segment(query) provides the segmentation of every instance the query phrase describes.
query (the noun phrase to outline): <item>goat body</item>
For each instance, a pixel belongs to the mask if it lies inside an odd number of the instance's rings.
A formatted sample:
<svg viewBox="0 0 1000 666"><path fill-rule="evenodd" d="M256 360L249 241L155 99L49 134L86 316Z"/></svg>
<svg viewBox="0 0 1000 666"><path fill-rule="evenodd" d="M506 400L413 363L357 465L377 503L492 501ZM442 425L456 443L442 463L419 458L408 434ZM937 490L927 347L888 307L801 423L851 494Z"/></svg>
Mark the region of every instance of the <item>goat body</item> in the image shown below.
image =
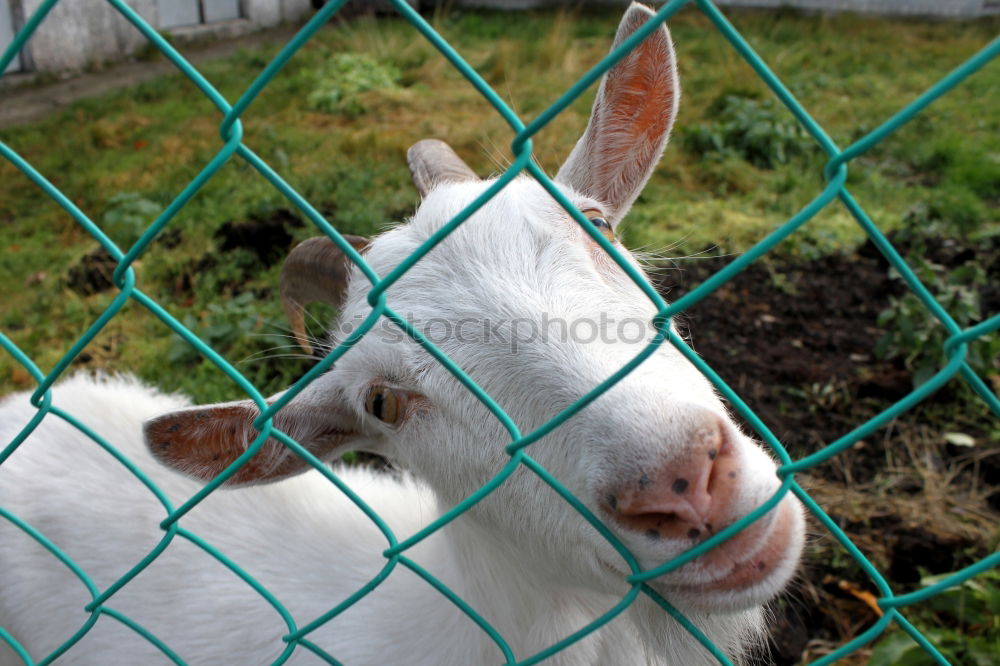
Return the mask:
<svg viewBox="0 0 1000 666"><path fill-rule="evenodd" d="M373 580L385 562L386 538L362 512L317 471L275 483L212 494L179 524L223 553L283 603L301 628ZM166 510L151 492L119 462L73 426L51 413L0 470L0 506L29 523L40 527L103 591L160 543ZM265 664L276 660L284 647L280 637L290 632L278 612L237 575L179 534L153 563L105 604L144 626L190 664ZM624 594L597 592L557 577L546 562L536 568L532 550L509 542L462 517L406 554L438 577L496 627L522 660L562 639L613 607ZM307 637L344 664L503 664L501 651L462 611L401 564L372 593ZM13 524L0 519L0 623L36 658L44 657L73 635L90 616L82 610L93 599L76 575ZM144 420L186 405L183 399L155 391L129 378L90 378L79 374L54 388L54 403L103 436L146 473L177 507L202 486L154 461L137 435ZM545 663L559 664L696 664L706 662L706 652L660 609L641 599L622 616ZM441 513L436 495L418 480L348 466L334 471L372 507L401 539L414 533ZM161 652L115 618L102 614L95 627L57 663L123 665L167 663ZM724 649L735 650L758 623L758 610L694 620ZM35 412L25 393L0 402L0 439L10 441ZM320 663L316 656L300 646L288 663ZM8 654L4 666L21 661ZM560 549L557 539L544 548Z"/></svg>

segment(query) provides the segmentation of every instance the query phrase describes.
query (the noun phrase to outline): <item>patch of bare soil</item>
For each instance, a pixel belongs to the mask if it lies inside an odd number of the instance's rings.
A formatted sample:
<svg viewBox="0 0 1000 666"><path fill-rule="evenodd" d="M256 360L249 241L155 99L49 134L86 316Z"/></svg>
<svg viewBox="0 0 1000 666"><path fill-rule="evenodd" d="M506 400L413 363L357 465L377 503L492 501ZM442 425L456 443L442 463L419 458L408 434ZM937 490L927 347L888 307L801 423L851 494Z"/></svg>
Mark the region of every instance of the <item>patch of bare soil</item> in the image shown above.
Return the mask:
<svg viewBox="0 0 1000 666"><path fill-rule="evenodd" d="M870 244L853 254L828 256L804 263L758 262L684 313L680 323L689 330L692 345L743 399L784 444L794 460L823 448L907 395L913 389L911 373L900 362L878 359L872 350L883 332L877 317L903 289L899 281L890 279L886 262ZM913 410L828 461L795 478L880 571L897 594L917 588L923 575L949 572L970 564L993 552L1000 516L1000 442L990 441L991 417L984 405L970 405L953 381ZM775 605L774 629L769 652L761 662L784 666L821 657L871 626L877 619L877 587L817 519L811 519L811 541L803 573L792 595ZM658 287L671 301L679 298L733 259L712 257L684 262L678 270L665 270L658 278ZM962 412L964 431L978 442L974 447L955 446L944 439L946 414ZM959 249L934 257L947 265L967 259ZM983 294L987 313L1000 311L1000 294ZM864 649L843 663L866 663Z"/></svg>

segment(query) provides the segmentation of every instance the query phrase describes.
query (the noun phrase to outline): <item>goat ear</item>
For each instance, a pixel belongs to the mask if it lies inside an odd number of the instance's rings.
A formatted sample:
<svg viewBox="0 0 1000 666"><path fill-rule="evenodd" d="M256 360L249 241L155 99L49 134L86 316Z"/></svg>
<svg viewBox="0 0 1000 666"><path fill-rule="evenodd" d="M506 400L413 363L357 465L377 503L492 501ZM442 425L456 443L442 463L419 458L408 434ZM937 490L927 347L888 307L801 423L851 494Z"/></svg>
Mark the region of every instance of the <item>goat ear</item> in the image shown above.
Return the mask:
<svg viewBox="0 0 1000 666"><path fill-rule="evenodd" d="M613 223L624 216L649 178L666 145L676 113L680 92L675 63L675 55L668 29L663 24L606 72L600 84L587 129L557 174L556 180L611 207L604 212ZM633 2L621 21L612 48L612 52L654 15L653 10Z"/></svg>
<svg viewBox="0 0 1000 666"><path fill-rule="evenodd" d="M342 307L353 265L349 258L332 240L324 235L305 240L294 248L284 262L280 279L280 290L283 307L296 341L308 354L313 351L305 328L305 305L316 302L325 303L337 309ZM344 239L359 253L364 253L370 241L363 237L344 234Z"/></svg>
<svg viewBox="0 0 1000 666"><path fill-rule="evenodd" d="M478 177L454 151L447 143L434 139L424 139L413 145L407 152L407 160L414 183L422 199L437 185L446 182L479 181Z"/></svg>
<svg viewBox="0 0 1000 666"><path fill-rule="evenodd" d="M184 409L154 418L144 423L144 435L147 447L159 462L179 472L206 481L213 479L246 451L260 433L251 425L260 413L253 401L246 400ZM273 416L274 427L289 435L320 460L328 460L348 450L357 439L360 428L356 418L345 408L327 404L304 405L293 399ZM309 470L310 465L272 436L226 483L230 487L275 481Z"/></svg>

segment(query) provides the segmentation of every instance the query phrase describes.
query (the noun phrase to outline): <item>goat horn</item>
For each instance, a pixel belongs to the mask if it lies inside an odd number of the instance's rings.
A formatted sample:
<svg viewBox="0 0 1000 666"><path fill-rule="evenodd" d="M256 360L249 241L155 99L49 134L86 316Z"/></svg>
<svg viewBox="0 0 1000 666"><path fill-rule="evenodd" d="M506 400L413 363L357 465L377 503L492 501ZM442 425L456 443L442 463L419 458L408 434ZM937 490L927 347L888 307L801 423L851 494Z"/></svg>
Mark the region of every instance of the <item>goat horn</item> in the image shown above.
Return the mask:
<svg viewBox="0 0 1000 666"><path fill-rule="evenodd" d="M318 301L338 308L342 307L352 263L336 244L325 235L304 240L292 250L284 262L280 279L280 291L283 307L296 341L308 354L313 351L305 330L305 306ZM362 252L368 245L368 239L352 235L343 235L344 239L358 252Z"/></svg>
<svg viewBox="0 0 1000 666"><path fill-rule="evenodd" d="M408 163L414 183L421 197L425 197L429 191L439 184L445 182L478 181L478 177L454 151L447 143L434 139L424 139L413 145L407 152Z"/></svg>

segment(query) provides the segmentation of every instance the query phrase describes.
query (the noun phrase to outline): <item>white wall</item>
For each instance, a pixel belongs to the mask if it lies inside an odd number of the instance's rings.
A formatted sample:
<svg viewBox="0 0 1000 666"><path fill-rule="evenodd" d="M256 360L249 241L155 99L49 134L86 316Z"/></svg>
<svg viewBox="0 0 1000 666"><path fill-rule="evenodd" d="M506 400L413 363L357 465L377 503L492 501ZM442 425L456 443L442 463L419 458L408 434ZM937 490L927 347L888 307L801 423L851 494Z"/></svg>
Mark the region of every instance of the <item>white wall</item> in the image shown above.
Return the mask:
<svg viewBox="0 0 1000 666"><path fill-rule="evenodd" d="M104 0L64 0L56 4L29 40L25 48L30 55L31 68L37 71L58 71L82 69L92 64L119 59L143 47L148 42L139 31ZM286 21L295 21L306 17L312 10L310 0L240 0L243 19L260 27L271 27ZM127 0L128 4L154 28L160 28L156 0ZM21 0L25 18L31 16L44 0ZM0 22L0 48L7 46ZM7 0L0 0L0 11L4 8Z"/></svg>
<svg viewBox="0 0 1000 666"><path fill-rule="evenodd" d="M988 14L1000 14L1000 3L995 0L715 0L720 7L733 6L767 8L792 7L807 10L864 12L897 15L916 15L971 18ZM581 3L568 0L455 0L457 5L468 7L486 7L512 10L573 4L587 4L588 0ZM631 0L589 0L589 4L616 5L624 7ZM647 4L659 6L664 0L646 0Z"/></svg>
<svg viewBox="0 0 1000 666"><path fill-rule="evenodd" d="M36 71L57 71L82 69L92 64L118 59L139 49L146 44L145 38L104 0L64 0L55 6L26 45L24 60ZM1000 3L996 0L717 0L720 6L769 7L789 6L810 10L833 10L960 17L971 17L1000 12ZM311 0L239 0L243 20L260 27L273 27L283 22L301 20L312 12ZM579 0L452 0L458 5L470 7L488 7L512 9L569 4L580 4ZM128 0L128 4L153 26L159 28L158 0ZM12 40L12 32L5 22L10 20L9 5L12 0L0 0L0 50ZM29 17L43 0L18 0L23 10L23 17ZM594 3L625 6L628 0L589 0Z"/></svg>
<svg viewBox="0 0 1000 666"><path fill-rule="evenodd" d="M759 7L793 7L808 10L830 10L893 15L912 15L954 17L974 17L992 13L1000 13L1000 4L986 0L722 0L717 4L732 6Z"/></svg>
<svg viewBox="0 0 1000 666"><path fill-rule="evenodd" d="M311 0L242 0L244 16L254 23L263 27L270 27L275 26L285 21L296 21L312 12Z"/></svg>
<svg viewBox="0 0 1000 666"><path fill-rule="evenodd" d="M9 0L0 0L0 55L4 51L9 44L13 41L14 34L13 25L13 15L10 7ZM20 69L20 59L18 55L13 58L6 71L15 71Z"/></svg>
<svg viewBox="0 0 1000 666"><path fill-rule="evenodd" d="M131 53L146 41L127 21L103 0L75 0L71 2L58 2L32 36L26 46L34 68L39 71L53 71L82 68L91 63L114 59L124 53ZM148 21L155 21L155 10L153 0L132 0L128 3ZM31 16L43 0L21 0L25 18Z"/></svg>

